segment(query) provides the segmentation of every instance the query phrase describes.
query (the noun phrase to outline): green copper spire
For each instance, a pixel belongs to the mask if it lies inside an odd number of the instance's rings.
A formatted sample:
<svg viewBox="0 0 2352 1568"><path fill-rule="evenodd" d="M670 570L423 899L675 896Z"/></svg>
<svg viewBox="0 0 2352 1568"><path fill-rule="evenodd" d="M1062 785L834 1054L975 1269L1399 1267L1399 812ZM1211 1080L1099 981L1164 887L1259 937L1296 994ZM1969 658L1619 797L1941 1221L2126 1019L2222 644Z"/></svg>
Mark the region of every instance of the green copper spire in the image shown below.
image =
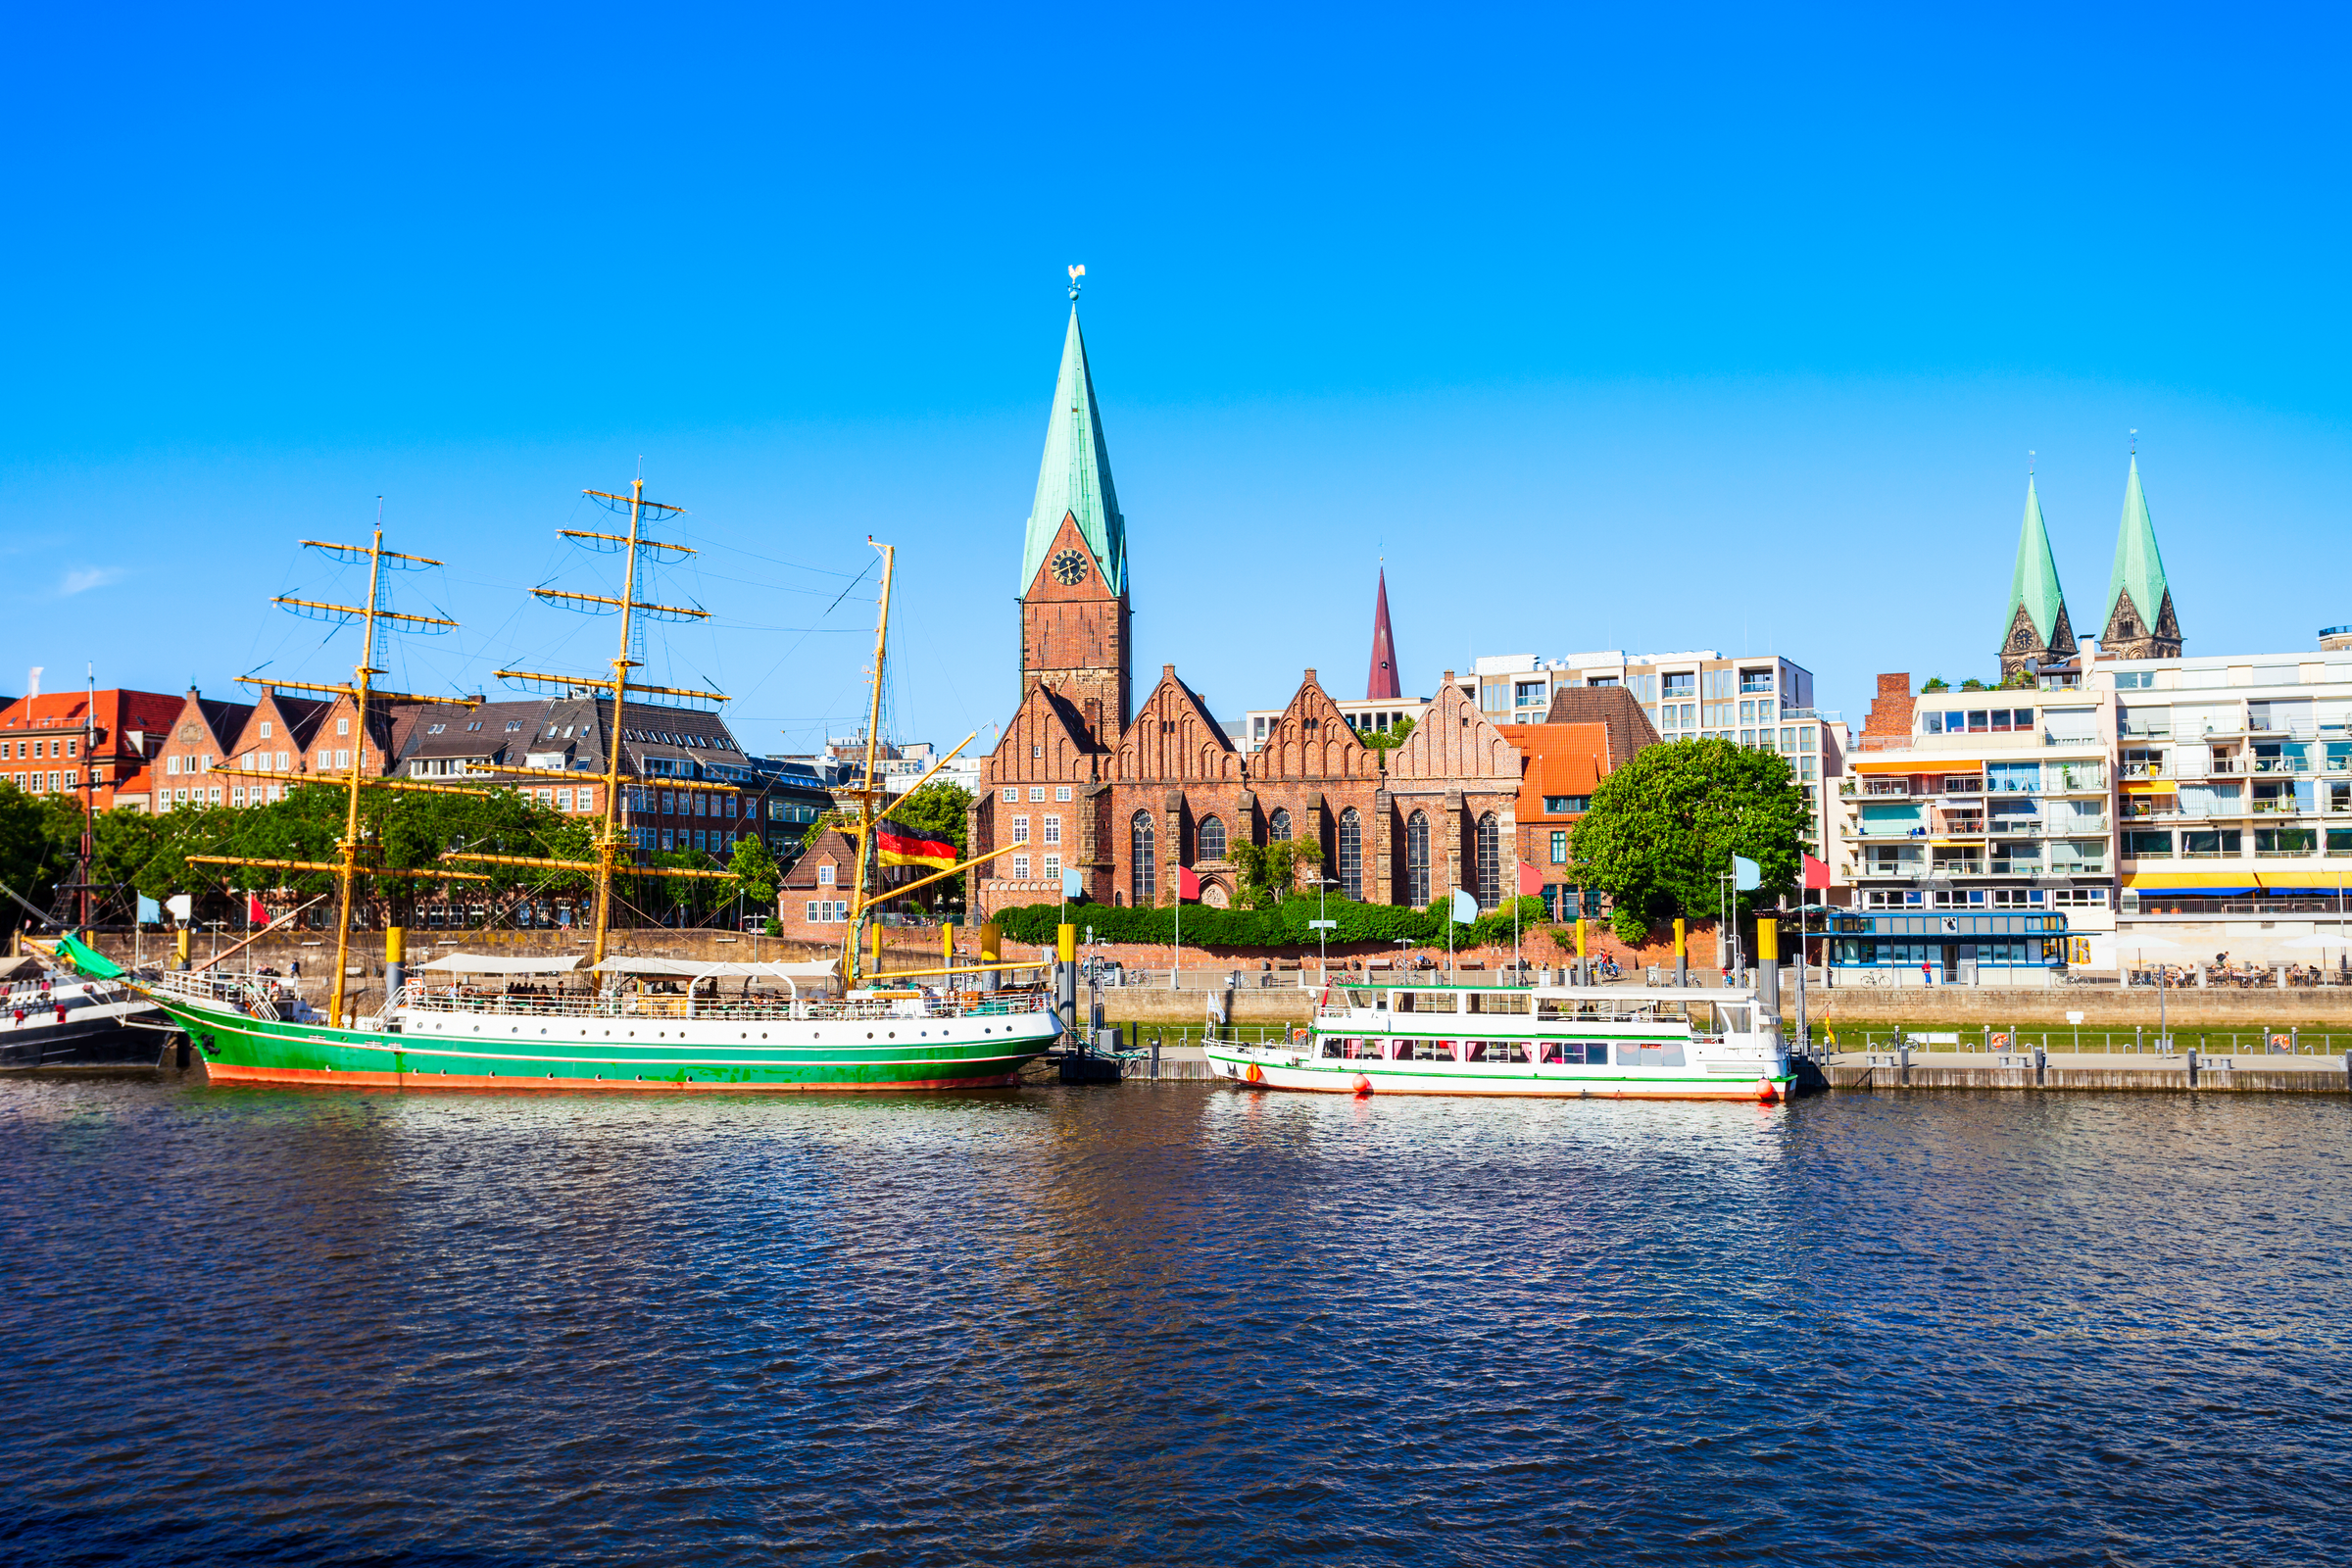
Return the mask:
<svg viewBox="0 0 2352 1568"><path fill-rule="evenodd" d="M2120 600L2128 592L2143 627L2155 628L2163 616L2169 595L2169 586L2133 455L2132 460L2107 602L2107 623L2113 628Z"/></svg>
<svg viewBox="0 0 2352 1568"><path fill-rule="evenodd" d="M2034 480L2030 475L2011 593L2001 628L2005 637L2013 628L2022 606L2042 647L2052 646L2065 607L2059 578Z"/></svg>
<svg viewBox="0 0 2352 1568"><path fill-rule="evenodd" d="M1114 596L1125 592L1125 537L1075 303L1073 302L1033 509L1029 518L1019 591L1025 595L1034 582L1066 514L1071 517L1096 558L1104 584Z"/></svg>

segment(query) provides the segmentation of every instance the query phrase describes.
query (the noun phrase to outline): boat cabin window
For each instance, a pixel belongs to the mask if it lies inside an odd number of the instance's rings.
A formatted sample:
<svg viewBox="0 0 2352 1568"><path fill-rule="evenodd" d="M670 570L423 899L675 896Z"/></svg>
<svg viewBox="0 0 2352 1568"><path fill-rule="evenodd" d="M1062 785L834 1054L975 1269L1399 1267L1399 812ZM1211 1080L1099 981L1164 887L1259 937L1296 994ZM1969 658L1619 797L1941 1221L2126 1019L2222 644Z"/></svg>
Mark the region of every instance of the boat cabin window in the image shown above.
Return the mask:
<svg viewBox="0 0 2352 1568"><path fill-rule="evenodd" d="M1529 1011L1530 999L1526 994L1471 993L1467 995L1468 1011L1487 1015L1526 1015Z"/></svg>
<svg viewBox="0 0 2352 1568"><path fill-rule="evenodd" d="M1746 1006L1700 1001L1688 1003L1688 1015L1691 1031L1694 1035L1719 1036L1736 1031L1744 1032L1748 1027Z"/></svg>
<svg viewBox="0 0 2352 1568"><path fill-rule="evenodd" d="M1346 1040L1345 1056L1355 1059L1379 1059L1383 1054L1383 1041L1377 1037L1354 1037Z"/></svg>
<svg viewBox="0 0 2352 1568"><path fill-rule="evenodd" d="M1605 1043L1546 1042L1544 1047L1543 1060L1545 1064L1605 1066L1608 1062L1609 1048Z"/></svg>
<svg viewBox="0 0 2352 1568"><path fill-rule="evenodd" d="M1686 1066L1686 1048L1681 1042L1666 1044L1643 1043L1640 1044L1628 1043L1619 1046L1619 1066L1681 1067Z"/></svg>
<svg viewBox="0 0 2352 1568"><path fill-rule="evenodd" d="M1346 991L1347 1004L1352 1008L1366 1008L1374 1010L1387 1010L1389 1004L1388 993L1384 990L1368 988L1349 988Z"/></svg>
<svg viewBox="0 0 2352 1568"><path fill-rule="evenodd" d="M1347 1042L1343 1037L1325 1036L1320 1045L1319 1056L1326 1058L1339 1058L1344 1056Z"/></svg>
<svg viewBox="0 0 2352 1568"><path fill-rule="evenodd" d="M1506 1041L1472 1041L1468 1043L1467 1060L1494 1064L1527 1062L1529 1043Z"/></svg>
<svg viewBox="0 0 2352 1568"><path fill-rule="evenodd" d="M1397 1042L1396 1057L1399 1060L1434 1061L1454 1059L1453 1042L1447 1041L1421 1040L1401 1040Z"/></svg>
<svg viewBox="0 0 2352 1568"><path fill-rule="evenodd" d="M1432 1013L1451 1013L1457 1010L1457 994L1450 992L1397 992L1396 998L1396 1010L1399 1012Z"/></svg>

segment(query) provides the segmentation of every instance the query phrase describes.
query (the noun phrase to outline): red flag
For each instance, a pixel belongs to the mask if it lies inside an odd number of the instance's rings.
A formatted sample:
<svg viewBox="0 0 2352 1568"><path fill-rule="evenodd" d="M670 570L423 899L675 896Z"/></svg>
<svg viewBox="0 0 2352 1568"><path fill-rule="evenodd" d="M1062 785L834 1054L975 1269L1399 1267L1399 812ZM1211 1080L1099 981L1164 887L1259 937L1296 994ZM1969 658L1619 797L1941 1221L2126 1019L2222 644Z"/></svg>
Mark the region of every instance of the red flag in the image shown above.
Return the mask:
<svg viewBox="0 0 2352 1568"><path fill-rule="evenodd" d="M1529 862L1521 861L1519 865L1517 893L1521 895L1540 895L1545 885L1543 874L1538 868Z"/></svg>
<svg viewBox="0 0 2352 1568"><path fill-rule="evenodd" d="M1806 853L1802 856L1803 871L1802 886L1808 889L1828 889L1832 884L1831 870L1827 863Z"/></svg>
<svg viewBox="0 0 2352 1568"><path fill-rule="evenodd" d="M1199 878L1194 870L1180 865L1177 869L1177 889L1180 899L1198 900L1200 896L1200 886Z"/></svg>
<svg viewBox="0 0 2352 1568"><path fill-rule="evenodd" d="M270 920L264 904L255 896L249 895L248 918L254 925L267 925Z"/></svg>

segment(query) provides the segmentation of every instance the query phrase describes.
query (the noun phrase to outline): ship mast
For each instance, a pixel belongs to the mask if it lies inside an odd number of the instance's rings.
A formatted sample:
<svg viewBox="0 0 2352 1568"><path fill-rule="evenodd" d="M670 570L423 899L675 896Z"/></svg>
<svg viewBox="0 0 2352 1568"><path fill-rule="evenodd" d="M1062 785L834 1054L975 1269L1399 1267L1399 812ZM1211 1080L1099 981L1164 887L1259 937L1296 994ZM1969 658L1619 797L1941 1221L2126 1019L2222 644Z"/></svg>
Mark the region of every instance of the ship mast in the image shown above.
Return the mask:
<svg viewBox="0 0 2352 1568"><path fill-rule="evenodd" d="M893 573L895 565L895 546L876 544L869 536L868 543L881 551L883 563L880 592L880 604L872 667L871 700L867 732L852 901L853 915L844 969L847 987L855 987L858 976L858 952L868 916L866 890L869 864L876 856L879 790L876 775L879 723Z"/></svg>
<svg viewBox="0 0 2352 1568"><path fill-rule="evenodd" d="M629 517L625 535L562 528L559 536L594 546L612 545L624 555L622 594L619 598L540 587L530 591L544 602L592 613L619 612L619 639L610 679L507 669L496 671L500 678L523 687L565 694L611 692L612 706L603 782L604 808L591 860L449 852L442 859L591 872L595 902L590 969L604 962L610 941L612 887L623 834L620 809L624 701L629 692L718 704L728 701L724 694L630 681L627 673L640 664L631 655L636 616L677 620L708 619L708 611L638 600L639 559L646 554L681 561L698 553L688 547L645 538L642 523L680 514L681 507L645 500L642 474L626 496L590 490L581 493ZM632 874L684 878L731 879L732 872L692 867L631 867ZM497 770L503 774L549 774L576 779L580 774L568 769L506 765ZM697 779L696 788L734 793L735 785Z"/></svg>

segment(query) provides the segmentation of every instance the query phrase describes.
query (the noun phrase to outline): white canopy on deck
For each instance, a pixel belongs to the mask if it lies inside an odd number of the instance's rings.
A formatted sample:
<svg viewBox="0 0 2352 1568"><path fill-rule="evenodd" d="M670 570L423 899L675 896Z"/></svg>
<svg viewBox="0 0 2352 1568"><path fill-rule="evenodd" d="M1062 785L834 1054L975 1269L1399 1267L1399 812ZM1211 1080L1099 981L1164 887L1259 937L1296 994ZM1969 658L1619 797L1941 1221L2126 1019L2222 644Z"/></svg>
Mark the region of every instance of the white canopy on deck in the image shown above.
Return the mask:
<svg viewBox="0 0 2352 1568"><path fill-rule="evenodd" d="M498 975L547 975L574 972L580 965L582 956L541 957L462 953L443 956L419 966L421 970L451 973Z"/></svg>

